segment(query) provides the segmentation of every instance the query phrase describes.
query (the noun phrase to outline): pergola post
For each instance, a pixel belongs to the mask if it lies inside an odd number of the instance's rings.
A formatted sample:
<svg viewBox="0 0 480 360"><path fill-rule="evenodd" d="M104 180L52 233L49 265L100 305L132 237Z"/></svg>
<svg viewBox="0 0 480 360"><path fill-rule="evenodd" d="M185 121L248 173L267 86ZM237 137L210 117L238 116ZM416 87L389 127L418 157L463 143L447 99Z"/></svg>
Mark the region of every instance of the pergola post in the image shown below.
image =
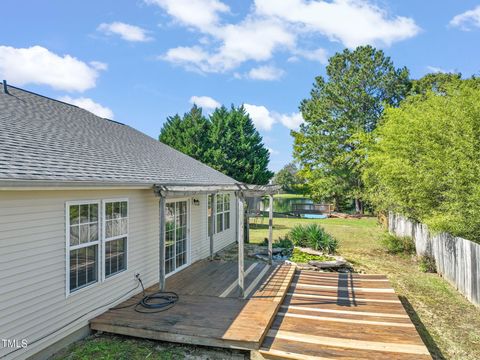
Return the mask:
<svg viewBox="0 0 480 360"><path fill-rule="evenodd" d="M268 250L269 264L271 265L273 261L273 195L269 193L269 225L268 246Z"/></svg>
<svg viewBox="0 0 480 360"><path fill-rule="evenodd" d="M210 226L210 231L209 235L210 245L210 260L213 260L214 256L214 235L215 231L214 226L215 226L216 208L216 203L215 194L213 193L208 195L207 196L207 208L208 206L208 197L210 197L211 195L212 201L211 207Z"/></svg>
<svg viewBox="0 0 480 360"><path fill-rule="evenodd" d="M159 283L160 291L165 291L165 208L166 200L164 196L160 194L159 207Z"/></svg>
<svg viewBox="0 0 480 360"><path fill-rule="evenodd" d="M242 194L239 193L237 197L238 211L237 215L238 223L238 232L237 236L238 246L238 285L240 292L240 297L244 298L244 206Z"/></svg>

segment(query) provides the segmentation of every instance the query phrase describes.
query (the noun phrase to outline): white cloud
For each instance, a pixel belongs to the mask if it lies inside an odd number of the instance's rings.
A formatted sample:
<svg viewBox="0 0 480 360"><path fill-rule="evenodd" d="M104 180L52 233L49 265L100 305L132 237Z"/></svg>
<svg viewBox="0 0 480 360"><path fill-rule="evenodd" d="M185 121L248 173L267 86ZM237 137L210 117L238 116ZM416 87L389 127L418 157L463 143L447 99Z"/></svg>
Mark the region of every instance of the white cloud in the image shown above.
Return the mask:
<svg viewBox="0 0 480 360"><path fill-rule="evenodd" d="M269 131L275 123L279 123L292 130L298 130L300 126L304 121L302 115L299 113L283 114L271 111L264 106L260 105L244 104L245 109L250 116L256 128L262 130Z"/></svg>
<svg viewBox="0 0 480 360"><path fill-rule="evenodd" d="M454 27L458 27L462 30L466 31L470 31L474 27L480 27L480 5L475 8L471 10L466 11L453 17L449 24L449 25Z"/></svg>
<svg viewBox="0 0 480 360"><path fill-rule="evenodd" d="M208 61L210 55L198 46L193 46L191 47L178 47L169 49L166 54L159 57L161 59L177 65L183 65L186 69L194 71L207 72L209 68Z"/></svg>
<svg viewBox="0 0 480 360"><path fill-rule="evenodd" d="M60 56L41 46L33 46L29 48L16 48L8 46L0 46L0 76L14 84L19 85L32 84L47 85L59 90L84 92L83 91L95 87L99 71L98 65L103 64L104 69L106 64L95 62L92 66L69 55Z"/></svg>
<svg viewBox="0 0 480 360"><path fill-rule="evenodd" d="M109 69L108 68L108 64L102 62L96 61L92 61L88 63L97 70L101 71Z"/></svg>
<svg viewBox="0 0 480 360"><path fill-rule="evenodd" d="M367 44L386 45L415 36L421 30L412 18L390 15L384 10L369 1L351 0L314 1L300 0L256 0L249 13L241 20L235 23L222 22L221 15L230 12L230 8L219 0L144 0L162 8L179 24L187 27L199 35L198 44L188 47L180 46L169 49L160 59L182 66L188 70L204 73L224 73L235 69L247 62L265 62L271 60L275 53L282 51L289 53L289 62L297 61L302 58L326 64L328 55L323 48L311 49L299 48L298 43L303 37L323 36L332 41L340 42L349 47ZM236 71L235 77L250 77ZM271 80L273 76L264 76L264 80Z"/></svg>
<svg viewBox="0 0 480 360"><path fill-rule="evenodd" d="M228 6L222 2L217 0L145 0L146 3L156 5L164 9L166 12L180 23L188 26L197 28L203 31L207 32L219 22L219 14L229 12L230 10Z"/></svg>
<svg viewBox="0 0 480 360"><path fill-rule="evenodd" d="M388 46L395 42L415 36L420 30L412 18L400 16L391 17L386 11L367 1L351 0L316 1L294 0L255 0L255 7L257 14L270 17L275 17L299 26L306 32L318 32L327 37L332 41L338 41L350 48L365 44L384 45Z"/></svg>
<svg viewBox="0 0 480 360"><path fill-rule="evenodd" d="M280 22L268 20L254 20L248 19L238 24L230 24L219 28L211 29L210 34L218 45L209 51L198 45L187 47L182 46L170 49L159 58L175 64L184 66L187 70L191 70L209 73L222 73L235 68L247 61L265 61L271 59L274 53L277 49L294 47L295 41L295 36L286 30ZM260 32L263 36L257 36Z"/></svg>
<svg viewBox="0 0 480 360"><path fill-rule="evenodd" d="M293 113L289 115L287 114L278 114L278 118L279 122L283 124L286 127L291 130L298 130L301 124L304 123L304 120L301 114L302 113Z"/></svg>
<svg viewBox="0 0 480 360"><path fill-rule="evenodd" d="M245 109L250 116L256 128L262 130L266 130L266 131L270 130L272 126L276 121L274 117L270 112L265 106L260 106L249 104L244 104Z"/></svg>
<svg viewBox="0 0 480 360"><path fill-rule="evenodd" d="M453 70L449 70L434 66L428 66L426 67L429 72L436 73L455 73L455 71Z"/></svg>
<svg viewBox="0 0 480 360"><path fill-rule="evenodd" d="M248 72L247 77L251 79L258 80L277 80L281 78L285 73L284 70L277 68L276 67L267 65L268 66L261 66L254 68L253 68Z"/></svg>
<svg viewBox="0 0 480 360"><path fill-rule="evenodd" d="M111 23L103 23L98 26L97 30L109 35L115 34L120 36L124 40L132 42L146 42L154 39L148 35L148 31L140 27L133 25L128 24L121 22L113 22Z"/></svg>
<svg viewBox="0 0 480 360"><path fill-rule="evenodd" d="M219 102L212 98L208 96L192 96L189 100L191 104L196 104L196 105L205 109L214 109L220 107L221 105Z"/></svg>
<svg viewBox="0 0 480 360"><path fill-rule="evenodd" d="M298 49L293 53L296 55L304 58L311 61L316 61L321 63L322 64L327 64L328 60L328 54L326 50L322 48L316 48L318 49L308 50L302 50ZM289 57L289 61L295 61L294 59L290 58Z"/></svg>
<svg viewBox="0 0 480 360"><path fill-rule="evenodd" d="M113 119L114 115L112 110L97 103L92 100L93 99L83 97L77 98L73 98L69 96L63 96L58 100L68 103L72 104L91 112L96 115L100 117L109 119Z"/></svg>

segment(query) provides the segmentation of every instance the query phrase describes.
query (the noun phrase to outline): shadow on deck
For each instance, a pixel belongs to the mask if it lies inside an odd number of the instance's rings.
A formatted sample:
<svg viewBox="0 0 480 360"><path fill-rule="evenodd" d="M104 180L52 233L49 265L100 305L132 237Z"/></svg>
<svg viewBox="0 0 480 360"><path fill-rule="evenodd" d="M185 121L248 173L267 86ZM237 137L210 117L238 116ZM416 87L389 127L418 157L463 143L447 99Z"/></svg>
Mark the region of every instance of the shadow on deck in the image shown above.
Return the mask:
<svg viewBox="0 0 480 360"><path fill-rule="evenodd" d="M124 308L128 305L137 303L141 298L142 294L137 295L118 305L119 309L111 309L91 321L91 328L94 330L157 340L229 348L258 349L265 337L286 294L296 270L289 265L269 266L265 264L245 262L245 298L240 298L237 283L238 266L236 262L214 261L200 261L169 277L166 284L166 290L176 292L180 297L175 306L163 312L151 313L140 313L135 311L134 306ZM157 292L158 284L146 290L147 294Z"/></svg>

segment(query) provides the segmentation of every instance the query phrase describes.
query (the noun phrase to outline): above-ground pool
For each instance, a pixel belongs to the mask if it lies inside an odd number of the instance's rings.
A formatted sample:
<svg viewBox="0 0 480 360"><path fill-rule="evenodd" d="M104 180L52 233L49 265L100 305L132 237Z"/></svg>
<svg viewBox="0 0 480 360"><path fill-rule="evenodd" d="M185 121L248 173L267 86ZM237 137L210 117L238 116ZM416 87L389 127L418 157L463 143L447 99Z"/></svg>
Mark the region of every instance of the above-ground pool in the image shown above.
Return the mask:
<svg viewBox="0 0 480 360"><path fill-rule="evenodd" d="M302 219L303 218L310 219L323 219L328 218L328 216L323 214L301 214Z"/></svg>

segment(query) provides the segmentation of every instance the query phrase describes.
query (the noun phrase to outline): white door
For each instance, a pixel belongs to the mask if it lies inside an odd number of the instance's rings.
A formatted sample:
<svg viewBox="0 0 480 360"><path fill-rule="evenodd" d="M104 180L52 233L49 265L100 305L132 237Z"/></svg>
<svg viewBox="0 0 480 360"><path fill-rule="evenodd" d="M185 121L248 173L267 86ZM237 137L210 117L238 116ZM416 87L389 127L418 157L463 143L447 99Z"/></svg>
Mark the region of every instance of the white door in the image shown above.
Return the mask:
<svg viewBox="0 0 480 360"><path fill-rule="evenodd" d="M166 204L165 225L165 274L170 274L188 265L188 202L185 200L179 201L169 202Z"/></svg>

